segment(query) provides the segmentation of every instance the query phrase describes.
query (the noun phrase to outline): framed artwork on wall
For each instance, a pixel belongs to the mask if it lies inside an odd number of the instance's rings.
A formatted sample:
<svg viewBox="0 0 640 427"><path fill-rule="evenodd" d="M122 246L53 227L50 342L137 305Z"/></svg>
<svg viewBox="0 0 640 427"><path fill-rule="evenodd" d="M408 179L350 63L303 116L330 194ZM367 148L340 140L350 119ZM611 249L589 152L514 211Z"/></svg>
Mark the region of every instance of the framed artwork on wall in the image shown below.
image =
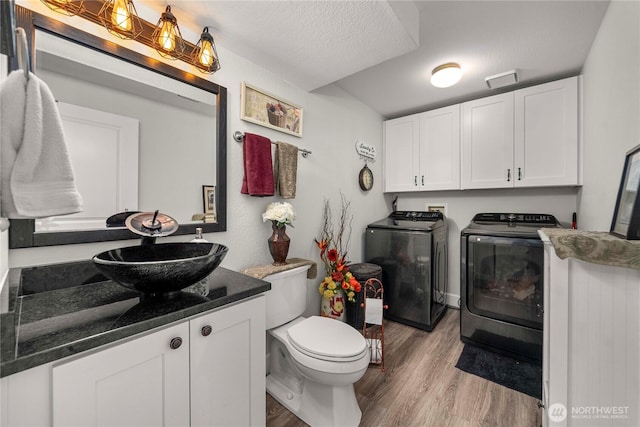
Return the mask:
<svg viewBox="0 0 640 427"><path fill-rule="evenodd" d="M301 107L296 105L277 96L242 82L241 91L241 119L253 123L299 137L302 137L303 111Z"/></svg>
<svg viewBox="0 0 640 427"><path fill-rule="evenodd" d="M617 197L610 233L628 240L640 240L640 144L626 153L625 163L623 168L622 177Z"/></svg>
<svg viewBox="0 0 640 427"><path fill-rule="evenodd" d="M215 215L216 213L215 198L216 200L215 193L215 186L207 185L203 185L203 197L204 213L207 215Z"/></svg>

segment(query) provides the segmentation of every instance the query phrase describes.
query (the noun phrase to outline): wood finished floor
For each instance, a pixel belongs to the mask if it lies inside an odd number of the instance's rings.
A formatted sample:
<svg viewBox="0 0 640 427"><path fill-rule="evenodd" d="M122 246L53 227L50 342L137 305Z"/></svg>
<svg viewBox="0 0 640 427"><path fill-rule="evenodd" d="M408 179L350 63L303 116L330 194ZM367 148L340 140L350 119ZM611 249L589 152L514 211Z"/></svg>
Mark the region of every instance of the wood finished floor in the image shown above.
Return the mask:
<svg viewBox="0 0 640 427"><path fill-rule="evenodd" d="M535 427L541 426L541 412L537 405L537 399L457 369L455 365L463 348L463 344L459 338L459 310L450 309L432 333L394 322L385 320L385 372L375 365L371 365L361 380L355 384L356 397L363 413L360 427L387 426L414 426L455 427L476 426ZM306 425L267 394L267 427L297 427Z"/></svg>

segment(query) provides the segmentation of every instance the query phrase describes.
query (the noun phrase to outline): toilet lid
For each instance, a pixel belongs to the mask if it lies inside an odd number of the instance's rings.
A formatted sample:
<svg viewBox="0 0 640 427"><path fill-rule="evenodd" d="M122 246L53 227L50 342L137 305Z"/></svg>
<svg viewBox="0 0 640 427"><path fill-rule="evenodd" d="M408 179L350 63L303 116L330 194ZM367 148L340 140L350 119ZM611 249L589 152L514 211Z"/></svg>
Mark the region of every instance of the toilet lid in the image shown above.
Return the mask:
<svg viewBox="0 0 640 427"><path fill-rule="evenodd" d="M300 351L313 357L324 358L329 360L340 359L351 359L362 354L366 347L366 342L361 334L349 325L331 318L316 316L312 316L292 326L287 331L290 343Z"/></svg>

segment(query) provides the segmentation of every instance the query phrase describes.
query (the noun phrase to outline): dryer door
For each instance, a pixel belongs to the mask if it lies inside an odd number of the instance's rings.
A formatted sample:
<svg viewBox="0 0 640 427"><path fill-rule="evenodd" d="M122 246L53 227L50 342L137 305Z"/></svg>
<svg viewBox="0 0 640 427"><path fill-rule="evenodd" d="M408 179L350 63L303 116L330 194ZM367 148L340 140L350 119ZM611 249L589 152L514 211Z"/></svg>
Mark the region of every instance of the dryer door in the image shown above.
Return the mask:
<svg viewBox="0 0 640 427"><path fill-rule="evenodd" d="M487 317L542 330L543 322L541 309L543 302L543 270L544 253L542 241L537 239L495 237L491 236L469 235L468 240L468 250L466 264L466 285L466 306L470 312Z"/></svg>

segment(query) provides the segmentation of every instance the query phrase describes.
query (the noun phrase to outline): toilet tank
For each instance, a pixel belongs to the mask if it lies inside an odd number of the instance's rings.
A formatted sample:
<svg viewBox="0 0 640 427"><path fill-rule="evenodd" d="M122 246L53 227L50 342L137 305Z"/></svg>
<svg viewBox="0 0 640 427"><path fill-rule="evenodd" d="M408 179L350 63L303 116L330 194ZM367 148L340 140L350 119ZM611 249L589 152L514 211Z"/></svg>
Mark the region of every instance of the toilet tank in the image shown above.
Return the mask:
<svg viewBox="0 0 640 427"><path fill-rule="evenodd" d="M271 329L284 324L302 315L306 308L307 276L307 271L310 267L310 265L303 266L266 276L263 280L271 283L271 290L265 292L266 298L266 330Z"/></svg>

